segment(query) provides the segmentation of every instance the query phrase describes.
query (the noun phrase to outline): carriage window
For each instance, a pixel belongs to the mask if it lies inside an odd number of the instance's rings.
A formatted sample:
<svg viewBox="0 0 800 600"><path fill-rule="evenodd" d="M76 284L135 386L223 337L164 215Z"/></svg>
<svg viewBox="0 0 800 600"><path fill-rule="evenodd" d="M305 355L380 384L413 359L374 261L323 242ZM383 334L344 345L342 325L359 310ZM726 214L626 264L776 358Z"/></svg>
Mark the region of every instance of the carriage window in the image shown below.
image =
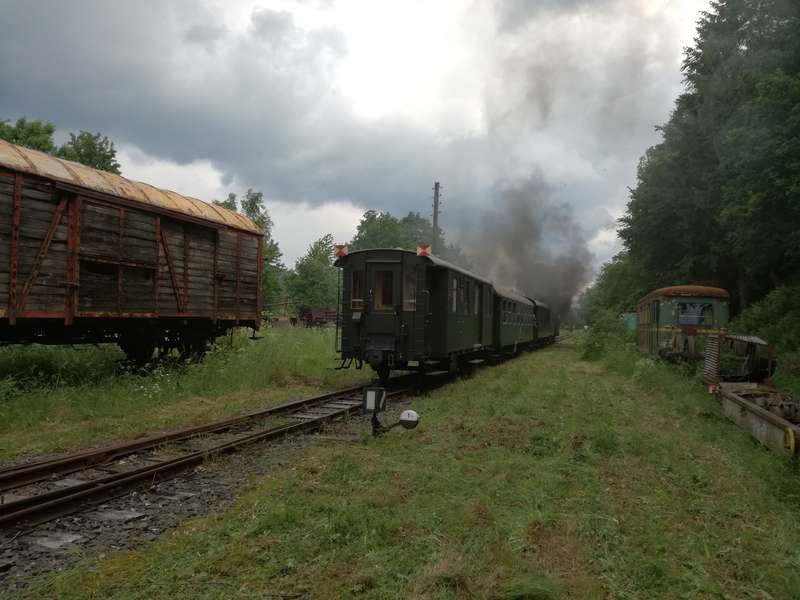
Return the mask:
<svg viewBox="0 0 800 600"><path fill-rule="evenodd" d="M403 297L403 311L416 311L416 272L412 269L407 269L404 274Z"/></svg>
<svg viewBox="0 0 800 600"><path fill-rule="evenodd" d="M452 287L450 293L451 293L452 313L456 313L457 309L457 302L458 282L456 278L452 278Z"/></svg>
<svg viewBox="0 0 800 600"><path fill-rule="evenodd" d="M364 306L363 293L364 289L363 280L363 271L353 271L352 274L351 299L351 309L358 310L362 310Z"/></svg>
<svg viewBox="0 0 800 600"><path fill-rule="evenodd" d="M474 287L474 302L473 311L474 315L478 315L479 313L480 288L480 286L476 285Z"/></svg>
<svg viewBox="0 0 800 600"><path fill-rule="evenodd" d="M709 324L713 323L713 305L710 303L678 303L678 325L694 325Z"/></svg>
<svg viewBox="0 0 800 600"><path fill-rule="evenodd" d="M392 310L393 298L393 275L392 271L375 271L375 284L374 307L376 311L381 311Z"/></svg>

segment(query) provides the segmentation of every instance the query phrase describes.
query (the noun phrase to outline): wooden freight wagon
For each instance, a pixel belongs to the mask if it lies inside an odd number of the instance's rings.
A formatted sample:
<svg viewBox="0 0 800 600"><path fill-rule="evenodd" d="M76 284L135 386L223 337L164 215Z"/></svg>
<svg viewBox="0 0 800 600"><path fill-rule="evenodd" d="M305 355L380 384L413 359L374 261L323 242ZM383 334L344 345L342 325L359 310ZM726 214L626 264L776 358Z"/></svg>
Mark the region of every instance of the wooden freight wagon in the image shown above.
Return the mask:
<svg viewBox="0 0 800 600"><path fill-rule="evenodd" d="M209 340L236 326L259 327L262 254L262 232L251 220L233 211L32 150L0 141L0 343L46 343L61 344L117 342L131 360L146 362L156 349L200 353Z"/></svg>

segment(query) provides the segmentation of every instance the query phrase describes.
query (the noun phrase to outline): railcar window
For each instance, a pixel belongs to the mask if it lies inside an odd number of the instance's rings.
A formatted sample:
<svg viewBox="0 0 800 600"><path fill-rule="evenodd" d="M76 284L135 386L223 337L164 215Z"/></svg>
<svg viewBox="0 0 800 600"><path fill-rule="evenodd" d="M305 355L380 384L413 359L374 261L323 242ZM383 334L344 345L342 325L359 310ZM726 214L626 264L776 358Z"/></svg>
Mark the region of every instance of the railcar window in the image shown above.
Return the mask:
<svg viewBox="0 0 800 600"><path fill-rule="evenodd" d="M476 285L474 287L474 302L473 311L474 315L478 315L479 313L480 288L480 286Z"/></svg>
<svg viewBox="0 0 800 600"><path fill-rule="evenodd" d="M362 310L364 306L364 298L363 271L352 271L351 300L351 309L358 310Z"/></svg>
<svg viewBox="0 0 800 600"><path fill-rule="evenodd" d="M458 283L457 278L452 278L452 286L450 291L451 297L452 313L457 313L457 299Z"/></svg>
<svg viewBox="0 0 800 600"><path fill-rule="evenodd" d="M713 305L710 303L679 303L677 312L678 320L678 324L683 325L694 325L709 324L713 323Z"/></svg>
<svg viewBox="0 0 800 600"><path fill-rule="evenodd" d="M416 272L412 269L407 269L404 274L403 297L403 311L416 311Z"/></svg>
<svg viewBox="0 0 800 600"><path fill-rule="evenodd" d="M392 310L393 300L393 273L390 271L375 271L375 284L374 307L375 311L381 311Z"/></svg>

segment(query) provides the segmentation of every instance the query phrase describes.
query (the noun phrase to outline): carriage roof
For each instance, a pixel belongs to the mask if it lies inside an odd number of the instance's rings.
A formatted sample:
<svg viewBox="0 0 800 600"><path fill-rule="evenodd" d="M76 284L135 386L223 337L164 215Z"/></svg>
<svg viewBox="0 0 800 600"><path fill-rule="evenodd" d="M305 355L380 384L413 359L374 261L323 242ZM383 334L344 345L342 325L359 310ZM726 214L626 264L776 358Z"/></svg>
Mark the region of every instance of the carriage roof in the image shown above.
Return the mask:
<svg viewBox="0 0 800 600"><path fill-rule="evenodd" d="M192 197L184 196L172 191L160 189L145 183L134 181L112 173L92 168L82 164L58 158L51 155L0 140L0 166L15 171L67 184L78 191L85 190L119 198L141 204L143 208L160 209L184 214L193 218L224 225L237 229L260 235L262 231L253 221L238 213Z"/></svg>

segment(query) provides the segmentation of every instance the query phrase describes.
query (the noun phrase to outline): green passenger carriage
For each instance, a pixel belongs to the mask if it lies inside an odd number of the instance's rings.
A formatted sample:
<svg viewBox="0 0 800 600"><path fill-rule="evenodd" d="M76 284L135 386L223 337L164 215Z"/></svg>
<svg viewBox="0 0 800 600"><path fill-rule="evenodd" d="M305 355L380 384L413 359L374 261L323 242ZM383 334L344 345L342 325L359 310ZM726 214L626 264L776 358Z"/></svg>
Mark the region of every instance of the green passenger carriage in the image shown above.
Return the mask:
<svg viewBox="0 0 800 600"><path fill-rule="evenodd" d="M394 370L456 370L473 361L480 361L490 352L512 351L552 341L557 334L557 326L547 306L515 292L497 289L491 281L422 251L418 253L397 249L372 249L347 253L341 249L335 265L342 269L342 286L339 310L340 329L338 342L344 368L354 362L358 368L365 362L372 366L383 380Z"/></svg>
<svg viewBox="0 0 800 600"><path fill-rule="evenodd" d="M637 344L640 351L668 358L677 358L696 359L702 355L706 337L711 334L724 333L728 323L728 292L720 288L694 285L682 285L658 289L648 294L639 301L637 307Z"/></svg>

